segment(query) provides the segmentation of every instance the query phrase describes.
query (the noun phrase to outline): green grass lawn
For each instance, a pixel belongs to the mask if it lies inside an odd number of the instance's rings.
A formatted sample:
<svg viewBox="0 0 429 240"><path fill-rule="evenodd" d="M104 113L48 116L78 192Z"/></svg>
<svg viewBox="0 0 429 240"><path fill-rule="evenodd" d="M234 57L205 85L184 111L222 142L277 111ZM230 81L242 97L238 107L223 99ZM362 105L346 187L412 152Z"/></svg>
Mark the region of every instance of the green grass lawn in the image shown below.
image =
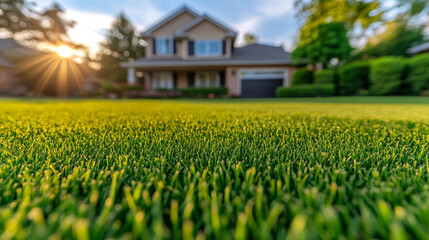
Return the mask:
<svg viewBox="0 0 429 240"><path fill-rule="evenodd" d="M429 234L429 164L428 160L429 120L429 98L407 97L383 98L330 98L271 100L117 100L60 101L46 100L0 100L0 239L127 239L179 238L190 239L247 239L337 239L366 239L373 238L386 239L427 238Z"/></svg>

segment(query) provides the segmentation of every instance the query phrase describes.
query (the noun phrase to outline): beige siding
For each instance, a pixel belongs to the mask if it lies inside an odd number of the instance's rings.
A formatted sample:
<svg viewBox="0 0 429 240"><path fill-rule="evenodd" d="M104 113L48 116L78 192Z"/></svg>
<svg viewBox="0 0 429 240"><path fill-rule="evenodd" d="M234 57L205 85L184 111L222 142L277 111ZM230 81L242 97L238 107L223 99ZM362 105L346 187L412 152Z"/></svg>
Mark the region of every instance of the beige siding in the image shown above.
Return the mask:
<svg viewBox="0 0 429 240"><path fill-rule="evenodd" d="M147 45L145 50L145 54L146 58L152 58L153 56L153 40L152 38L148 38L144 40L148 41L147 42Z"/></svg>
<svg viewBox="0 0 429 240"><path fill-rule="evenodd" d="M226 31L220 28L214 24L206 20L204 20L192 28L187 31L189 39L224 39L226 36Z"/></svg>
<svg viewBox="0 0 429 240"><path fill-rule="evenodd" d="M236 67L227 67L225 73L225 83L230 95L238 94L238 72Z"/></svg>
<svg viewBox="0 0 429 240"><path fill-rule="evenodd" d="M182 27L188 23L196 18L196 17L186 12L185 12L166 23L164 25L157 29L153 31L153 36L156 37L172 37L175 31Z"/></svg>
<svg viewBox="0 0 429 240"><path fill-rule="evenodd" d="M151 85L152 77L151 79L152 72L144 72L144 87L146 90L150 90L151 88L151 87L152 83Z"/></svg>

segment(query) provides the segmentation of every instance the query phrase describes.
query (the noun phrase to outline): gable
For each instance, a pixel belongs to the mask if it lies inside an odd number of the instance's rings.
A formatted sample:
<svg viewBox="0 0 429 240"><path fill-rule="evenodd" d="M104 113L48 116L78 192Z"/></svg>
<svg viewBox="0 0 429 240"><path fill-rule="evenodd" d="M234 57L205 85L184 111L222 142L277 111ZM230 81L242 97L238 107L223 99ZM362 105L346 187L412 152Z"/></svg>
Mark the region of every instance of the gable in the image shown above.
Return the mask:
<svg viewBox="0 0 429 240"><path fill-rule="evenodd" d="M189 38L194 39L218 39L226 37L227 33L228 32L213 23L207 20L203 20L191 28L187 30L187 34Z"/></svg>
<svg viewBox="0 0 429 240"><path fill-rule="evenodd" d="M177 16L171 19L167 22L160 26L152 32L152 35L156 37L171 36L173 36L175 31L191 22L192 21L196 19L196 16L193 15L188 12L184 11L186 12L183 12Z"/></svg>

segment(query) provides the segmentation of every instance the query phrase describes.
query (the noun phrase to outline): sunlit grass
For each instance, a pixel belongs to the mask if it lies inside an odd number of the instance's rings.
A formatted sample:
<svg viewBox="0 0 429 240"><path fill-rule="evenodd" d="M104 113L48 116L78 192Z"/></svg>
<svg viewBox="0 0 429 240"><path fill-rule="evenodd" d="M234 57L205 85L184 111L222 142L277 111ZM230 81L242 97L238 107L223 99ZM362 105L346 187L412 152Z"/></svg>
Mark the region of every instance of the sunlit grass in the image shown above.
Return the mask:
<svg viewBox="0 0 429 240"><path fill-rule="evenodd" d="M429 105L414 104L305 103L278 101L157 101L153 100L141 101L16 101L6 100L0 103L0 239L15 238L19 239L74 238L80 239L197 238L241 239L252 238L270 239L337 238L357 239L405 237L424 239L429 233L428 137L429 131Z"/></svg>

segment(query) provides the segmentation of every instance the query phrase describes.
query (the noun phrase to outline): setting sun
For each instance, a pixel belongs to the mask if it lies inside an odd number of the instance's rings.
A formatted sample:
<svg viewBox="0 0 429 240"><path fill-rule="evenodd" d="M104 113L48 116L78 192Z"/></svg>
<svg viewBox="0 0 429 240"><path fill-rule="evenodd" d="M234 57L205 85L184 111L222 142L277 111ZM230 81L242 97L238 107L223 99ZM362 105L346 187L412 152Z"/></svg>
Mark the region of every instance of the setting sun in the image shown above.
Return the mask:
<svg viewBox="0 0 429 240"><path fill-rule="evenodd" d="M63 45L60 46L56 47L55 46L54 50L58 55L64 58L69 58L73 56L74 54L74 50L67 46Z"/></svg>

